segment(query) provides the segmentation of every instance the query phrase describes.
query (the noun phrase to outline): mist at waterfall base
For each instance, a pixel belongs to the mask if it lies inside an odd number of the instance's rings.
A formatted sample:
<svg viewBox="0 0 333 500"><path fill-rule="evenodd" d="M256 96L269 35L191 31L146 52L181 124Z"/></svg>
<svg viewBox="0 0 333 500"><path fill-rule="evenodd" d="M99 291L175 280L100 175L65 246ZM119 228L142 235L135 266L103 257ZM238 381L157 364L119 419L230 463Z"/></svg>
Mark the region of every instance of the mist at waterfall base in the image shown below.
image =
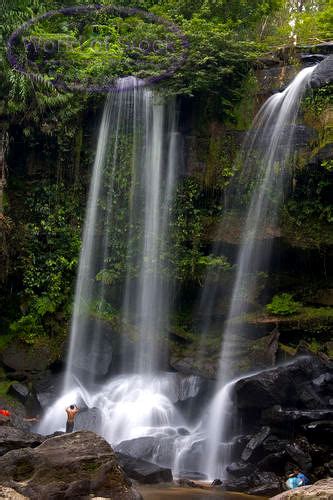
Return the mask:
<svg viewBox="0 0 333 500"><path fill-rule="evenodd" d="M65 407L74 402L82 406L99 408L101 416L97 431L114 446L124 441L137 438L150 437L152 442L150 459L161 465L172 467L176 476L182 471L204 472L209 479L226 476L225 468L230 459L230 443L237 430L231 399L237 343L237 328L232 320L248 312L247 299L255 289L257 271L269 265L270 249L267 241L264 256L260 250L260 235L264 227L276 225L287 171L293 156L293 142L300 102L314 68L303 69L285 90L269 98L256 117L239 154L244 176L254 174L256 181L248 208L237 260L236 274L228 316L224 329L218 378L214 395L211 402L189 421L179 403L196 397L200 391L201 378L163 371L167 355L164 338L169 322L172 283L167 279L168 271L161 257L169 241L170 208L174 196L180 153L175 102L166 103L151 91L137 85L127 92L115 92L108 97L103 114L89 196L77 282L66 377L62 395L48 410L39 427L40 432L48 434L65 428ZM129 214L126 253L126 269L135 270L136 280L128 271L121 294L122 324L132 326L137 340L134 352L130 354L125 341L121 351L120 375L108 377L111 361L101 321L94 318L97 312L104 313L103 307L108 300L108 288L103 280L94 279L103 274L101 263L111 263L113 258L110 232L117 228L118 220L117 173L124 151L128 153L131 169L126 202ZM210 279L208 272L200 306L211 311L217 289L208 290ZM128 334L124 325L123 338Z"/></svg>

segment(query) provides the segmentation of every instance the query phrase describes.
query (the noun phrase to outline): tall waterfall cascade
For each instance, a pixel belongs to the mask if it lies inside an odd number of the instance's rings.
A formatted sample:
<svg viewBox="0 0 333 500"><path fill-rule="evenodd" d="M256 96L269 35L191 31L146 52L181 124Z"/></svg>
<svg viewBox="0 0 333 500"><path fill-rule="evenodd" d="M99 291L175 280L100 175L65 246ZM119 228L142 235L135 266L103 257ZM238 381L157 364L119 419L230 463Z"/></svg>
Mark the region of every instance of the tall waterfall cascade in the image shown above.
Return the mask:
<svg viewBox="0 0 333 500"><path fill-rule="evenodd" d="M223 476L228 460L228 453L220 453L221 445L230 435L230 421L228 409L230 402L230 379L232 379L234 352L237 348L236 332L239 327L233 325L233 319L240 317L248 312L248 298L256 287L256 272L269 264L271 250L269 242L263 247L261 243L261 235L264 227L276 225L279 210L283 194L284 182L288 174L288 169L293 158L298 115L302 97L309 85L314 66L301 70L285 90L270 97L258 112L243 144L240 154L240 159L244 174L255 169L257 178L248 208L237 260L236 276L227 318L224 328L215 398L210 405L207 429L207 454L210 459L202 461L202 468L210 478Z"/></svg>
<svg viewBox="0 0 333 500"><path fill-rule="evenodd" d="M171 210L179 158L179 139L175 101L167 102L150 90L141 88L140 81L126 78L119 81L118 89L108 96L101 123L88 200L75 295L67 369L62 395L47 412L38 430L46 434L65 427L65 407L74 402L82 407L99 409L101 417L94 429L114 445L124 440L145 436L177 434L174 429L185 424L185 420L175 406L176 402L195 396L199 389L199 378L161 371L166 367L166 351L163 337L168 328L171 286L165 254L168 247ZM115 297L110 297L109 285L115 279L107 264L118 263L115 259L121 259L128 273L124 276L125 287L117 298L121 313L120 358L117 363L118 375L111 375L113 349L110 344L112 332L105 330L104 322L112 312L108 306ZM113 234L116 230L126 232L126 247L119 249L115 248Z"/></svg>

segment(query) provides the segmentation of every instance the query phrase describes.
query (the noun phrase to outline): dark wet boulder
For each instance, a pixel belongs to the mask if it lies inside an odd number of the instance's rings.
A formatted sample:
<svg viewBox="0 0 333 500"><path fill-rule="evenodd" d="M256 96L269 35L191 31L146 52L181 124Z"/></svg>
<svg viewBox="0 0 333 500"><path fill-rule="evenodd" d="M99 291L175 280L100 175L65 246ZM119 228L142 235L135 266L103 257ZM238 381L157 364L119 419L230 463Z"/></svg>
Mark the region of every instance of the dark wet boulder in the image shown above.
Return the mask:
<svg viewBox="0 0 333 500"><path fill-rule="evenodd" d="M326 56L322 54L300 54L300 58L303 64L304 64L307 66L311 66L320 62L324 59L325 59Z"/></svg>
<svg viewBox="0 0 333 500"><path fill-rule="evenodd" d="M329 55L329 56L325 58L322 62L320 62L313 72L310 81L311 87L316 88L324 86L329 84L333 82L333 55Z"/></svg>
<svg viewBox="0 0 333 500"><path fill-rule="evenodd" d="M247 444L241 455L241 459L245 462L252 460L257 458L258 450L261 446L270 433L271 432L270 427L266 426L253 436Z"/></svg>
<svg viewBox="0 0 333 500"><path fill-rule="evenodd" d="M333 420L323 420L321 421L311 422L302 426L303 429L306 434L312 437L312 439L318 438L324 441L332 440L333 436Z"/></svg>
<svg viewBox="0 0 333 500"><path fill-rule="evenodd" d="M240 462L234 462L232 463L226 467L227 472L233 476L236 477L240 477L252 474L255 470L255 466L254 465L250 463Z"/></svg>
<svg viewBox="0 0 333 500"><path fill-rule="evenodd" d="M250 494L257 495L271 496L276 494L281 491L282 487L281 482L278 476L273 472L262 471L264 472L257 472L252 478L254 486L250 488L247 492Z"/></svg>
<svg viewBox="0 0 333 500"><path fill-rule="evenodd" d="M34 500L69 498L84 498L90 495L125 500L141 499L117 461L115 454L110 446L104 439L89 431L81 431L47 439L39 446L35 448L27 448L10 451L4 456L0 458L0 483L5 486L10 486L20 493Z"/></svg>
<svg viewBox="0 0 333 500"><path fill-rule="evenodd" d="M26 385L19 382L13 382L10 387L8 393L18 400L24 404L29 394L29 389Z"/></svg>
<svg viewBox="0 0 333 500"><path fill-rule="evenodd" d="M263 409L278 405L285 407L292 407L301 406L308 408L312 399L315 408L318 408L318 400L315 390L310 396L308 389L311 385L313 380L317 378L324 373L333 373L333 365L329 360L323 359L318 356L308 356L299 358L292 363L269 370L264 371L255 375L244 378L235 383L234 389L232 397L238 408L242 410L249 409ZM307 396L303 393L307 391Z"/></svg>
<svg viewBox="0 0 333 500"><path fill-rule="evenodd" d="M100 409L96 408L85 408L78 413L75 419L74 427L74 431L85 430L96 432L96 433L100 432L102 424L102 413Z"/></svg>
<svg viewBox="0 0 333 500"><path fill-rule="evenodd" d="M116 453L117 460L125 472L130 478L135 480L143 484L155 484L163 482L171 482L173 478L171 469L167 468L164 468L150 462L132 457L121 453Z"/></svg>
<svg viewBox="0 0 333 500"><path fill-rule="evenodd" d="M34 448L38 446L43 442L45 438L37 434L33 434L10 426L0 426L0 455L4 455L6 453L11 450L25 448L29 447Z"/></svg>
<svg viewBox="0 0 333 500"><path fill-rule="evenodd" d="M307 472L311 470L312 466L312 460L308 450L309 450L309 445L305 446L301 446L301 444L297 443L289 443L286 447L286 452L289 456L291 460L299 466L303 471Z"/></svg>

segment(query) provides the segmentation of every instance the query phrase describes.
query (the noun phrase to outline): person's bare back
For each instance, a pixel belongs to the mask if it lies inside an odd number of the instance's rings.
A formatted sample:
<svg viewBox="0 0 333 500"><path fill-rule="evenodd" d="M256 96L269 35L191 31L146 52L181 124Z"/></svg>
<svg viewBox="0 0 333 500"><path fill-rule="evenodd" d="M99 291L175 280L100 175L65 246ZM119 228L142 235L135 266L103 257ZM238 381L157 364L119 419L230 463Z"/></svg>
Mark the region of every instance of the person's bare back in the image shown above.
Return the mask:
<svg viewBox="0 0 333 500"><path fill-rule="evenodd" d="M67 419L66 428L66 432L72 432L74 427L74 425L75 417L80 410L76 405L70 405L67 409L66 407Z"/></svg>

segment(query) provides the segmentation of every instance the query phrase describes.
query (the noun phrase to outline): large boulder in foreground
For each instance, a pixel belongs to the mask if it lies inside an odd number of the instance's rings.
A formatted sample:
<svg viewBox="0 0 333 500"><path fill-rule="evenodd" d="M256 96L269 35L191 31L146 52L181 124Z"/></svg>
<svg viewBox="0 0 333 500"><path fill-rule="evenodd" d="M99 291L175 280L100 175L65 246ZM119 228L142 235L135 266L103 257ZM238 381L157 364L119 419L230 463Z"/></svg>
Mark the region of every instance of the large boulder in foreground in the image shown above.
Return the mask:
<svg viewBox="0 0 333 500"><path fill-rule="evenodd" d="M274 496L271 500L294 500L307 498L312 499L316 498L320 498L320 500L331 500L333 497L333 478L327 478L329 479L324 479L317 482L312 485L302 487L293 489Z"/></svg>
<svg viewBox="0 0 333 500"><path fill-rule="evenodd" d="M38 448L27 448L10 451L4 456L0 458L0 481L1 485L10 487L33 500L44 500L49 499L58 500L66 498L82 498L91 495L120 500L134 500L141 498L140 494L132 487L131 482L118 464L116 456L111 447L104 439L89 431L81 431L46 439Z"/></svg>

